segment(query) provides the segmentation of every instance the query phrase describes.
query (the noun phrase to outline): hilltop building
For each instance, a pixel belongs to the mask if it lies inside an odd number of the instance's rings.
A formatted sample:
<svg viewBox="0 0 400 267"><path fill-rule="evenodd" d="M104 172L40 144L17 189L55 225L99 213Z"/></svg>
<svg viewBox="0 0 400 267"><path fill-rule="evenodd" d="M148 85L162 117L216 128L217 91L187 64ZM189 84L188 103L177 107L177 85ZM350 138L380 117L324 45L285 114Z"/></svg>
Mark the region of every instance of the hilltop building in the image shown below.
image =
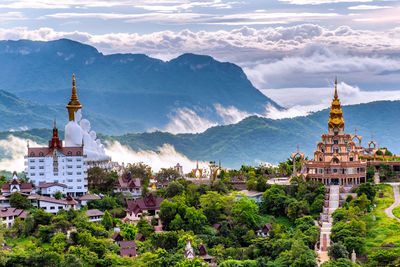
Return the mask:
<svg viewBox="0 0 400 267"><path fill-rule="evenodd" d="M314 159L304 163L304 170L302 170L303 175L308 179L319 181L326 185L335 184L345 186L355 186L360 184L366 182L366 176L367 162L359 158L360 153L365 152L361 145L361 137L343 132L345 125L340 101L338 96L337 87L337 80L335 80L335 90L330 112L328 124L328 133L321 135L321 141L317 143L317 150L314 151Z"/></svg>
<svg viewBox="0 0 400 267"><path fill-rule="evenodd" d="M26 174L30 181L38 188L47 189L47 185L64 188L59 191L76 196L81 196L87 193L87 179L86 168L84 162L84 157L83 146L74 147L64 146L58 135L58 130L54 121L53 135L47 147L28 147L28 153L25 157L27 160L27 165ZM65 191L65 186L67 187Z"/></svg>
<svg viewBox="0 0 400 267"><path fill-rule="evenodd" d="M64 145L58 134L58 130L54 121L53 135L47 147L28 147L26 174L33 184L46 195L52 195L57 191L76 197L83 196L88 192L87 169L96 166L110 170L119 165L111 161L106 154L103 146L96 136L96 133L90 129L90 123L87 119L82 119L81 110L82 106L78 98L74 75L73 74L71 96L67 106L69 121L65 127L65 140Z"/></svg>

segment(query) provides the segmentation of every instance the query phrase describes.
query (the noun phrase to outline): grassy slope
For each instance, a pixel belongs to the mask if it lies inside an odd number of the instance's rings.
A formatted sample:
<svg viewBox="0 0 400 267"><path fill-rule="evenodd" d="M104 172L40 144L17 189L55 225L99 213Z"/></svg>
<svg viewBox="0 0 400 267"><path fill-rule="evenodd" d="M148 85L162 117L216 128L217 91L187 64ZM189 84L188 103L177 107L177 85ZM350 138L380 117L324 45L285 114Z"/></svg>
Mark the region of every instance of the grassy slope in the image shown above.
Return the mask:
<svg viewBox="0 0 400 267"><path fill-rule="evenodd" d="M368 216L366 220L367 224L367 251L379 247L384 243L393 243L397 246L400 246L400 235L398 234L400 231L400 222L388 217L383 210L388 207L394 202L393 191L392 187L389 185L385 185L381 184L383 185L379 185L380 189L385 193L383 198L376 197L376 207ZM376 220L374 222L373 218L374 214L376 216Z"/></svg>

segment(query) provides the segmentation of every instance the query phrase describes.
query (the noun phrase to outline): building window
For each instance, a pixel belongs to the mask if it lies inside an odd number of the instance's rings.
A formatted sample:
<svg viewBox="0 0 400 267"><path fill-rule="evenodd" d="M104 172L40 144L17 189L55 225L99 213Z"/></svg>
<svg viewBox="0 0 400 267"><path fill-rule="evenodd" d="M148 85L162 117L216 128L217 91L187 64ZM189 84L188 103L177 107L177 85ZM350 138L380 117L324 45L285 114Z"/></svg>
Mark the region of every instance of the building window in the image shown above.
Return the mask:
<svg viewBox="0 0 400 267"><path fill-rule="evenodd" d="M35 173L31 173L30 176L35 176Z"/></svg>
<svg viewBox="0 0 400 267"><path fill-rule="evenodd" d="M80 150L79 152L78 150L77 155L80 156L81 154Z"/></svg>
<svg viewBox="0 0 400 267"><path fill-rule="evenodd" d="M45 206L41 208L44 210L46 210L48 208Z"/></svg>
<svg viewBox="0 0 400 267"><path fill-rule="evenodd" d="M39 173L39 176L44 176L44 173Z"/></svg>
<svg viewBox="0 0 400 267"><path fill-rule="evenodd" d="M30 159L30 162L33 163L35 162L35 159Z"/></svg>
<svg viewBox="0 0 400 267"><path fill-rule="evenodd" d="M44 169L44 166L39 166L39 169Z"/></svg>
<svg viewBox="0 0 400 267"><path fill-rule="evenodd" d="M77 165L77 168L81 168L82 166L81 165Z"/></svg>
<svg viewBox="0 0 400 267"><path fill-rule="evenodd" d="M67 182L73 182L73 179L68 179Z"/></svg>
<svg viewBox="0 0 400 267"><path fill-rule="evenodd" d="M72 159L67 159L68 162L72 162Z"/></svg>
<svg viewBox="0 0 400 267"><path fill-rule="evenodd" d="M55 208L56 207L52 206L51 205L50 210L54 210Z"/></svg>
<svg viewBox="0 0 400 267"><path fill-rule="evenodd" d="M79 158L75 160L78 162L81 162L81 159Z"/></svg>
<svg viewBox="0 0 400 267"><path fill-rule="evenodd" d="M30 156L35 156L35 154L36 153L32 152L31 151Z"/></svg>
<svg viewBox="0 0 400 267"><path fill-rule="evenodd" d="M78 186L77 189L82 189L82 186Z"/></svg>
<svg viewBox="0 0 400 267"><path fill-rule="evenodd" d="M350 160L351 163L353 161L353 157L350 157L349 161Z"/></svg>
<svg viewBox="0 0 400 267"><path fill-rule="evenodd" d="M67 172L67 175L72 175L74 173L70 172Z"/></svg>
<svg viewBox="0 0 400 267"><path fill-rule="evenodd" d="M68 186L68 189L73 189L73 187L72 186Z"/></svg>
<svg viewBox="0 0 400 267"><path fill-rule="evenodd" d="M35 169L35 166L30 166L30 169Z"/></svg>
<svg viewBox="0 0 400 267"><path fill-rule="evenodd" d="M72 167L72 165L68 165L67 168L71 169Z"/></svg>
<svg viewBox="0 0 400 267"><path fill-rule="evenodd" d="M320 156L319 161L321 161L322 163L323 159L322 156L321 158Z"/></svg>
<svg viewBox="0 0 400 267"><path fill-rule="evenodd" d="M81 172L77 172L77 175L81 175Z"/></svg>
<svg viewBox="0 0 400 267"><path fill-rule="evenodd" d="M44 159L39 159L39 162L44 162Z"/></svg>
<svg viewBox="0 0 400 267"><path fill-rule="evenodd" d="M40 151L39 156L43 156L44 155L42 151L41 153Z"/></svg>
<svg viewBox="0 0 400 267"><path fill-rule="evenodd" d="M338 135L338 131L335 131L334 134L336 137Z"/></svg>
<svg viewBox="0 0 400 267"><path fill-rule="evenodd" d="M63 206L58 206L59 211L60 210L63 210Z"/></svg>
<svg viewBox="0 0 400 267"><path fill-rule="evenodd" d="M82 179L77 179L77 182L82 182Z"/></svg>
<svg viewBox="0 0 400 267"><path fill-rule="evenodd" d="M70 151L68 151L67 155L70 156L72 155L72 152Z"/></svg>

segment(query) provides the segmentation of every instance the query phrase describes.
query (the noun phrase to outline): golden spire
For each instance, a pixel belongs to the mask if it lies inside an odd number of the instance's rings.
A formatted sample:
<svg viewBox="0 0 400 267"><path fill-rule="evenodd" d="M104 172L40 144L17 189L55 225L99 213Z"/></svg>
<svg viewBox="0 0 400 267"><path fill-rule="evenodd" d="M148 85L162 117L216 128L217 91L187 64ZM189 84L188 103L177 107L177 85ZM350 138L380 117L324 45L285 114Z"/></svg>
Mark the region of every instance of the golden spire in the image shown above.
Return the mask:
<svg viewBox="0 0 400 267"><path fill-rule="evenodd" d="M340 128L344 127L344 123L343 116L341 108L341 104L339 98L338 99L337 84L337 78L335 78L335 90L334 97L332 101L330 113L329 118L328 126L329 128L333 128L337 127Z"/></svg>
<svg viewBox="0 0 400 267"><path fill-rule="evenodd" d="M79 101L78 99L77 92L75 85L75 75L73 74L72 86L72 90L70 100L67 106L69 117L69 121L74 121L74 118L75 112L82 108L82 106Z"/></svg>
<svg viewBox="0 0 400 267"><path fill-rule="evenodd" d="M334 99L338 99L337 84L337 77L335 77L335 88Z"/></svg>

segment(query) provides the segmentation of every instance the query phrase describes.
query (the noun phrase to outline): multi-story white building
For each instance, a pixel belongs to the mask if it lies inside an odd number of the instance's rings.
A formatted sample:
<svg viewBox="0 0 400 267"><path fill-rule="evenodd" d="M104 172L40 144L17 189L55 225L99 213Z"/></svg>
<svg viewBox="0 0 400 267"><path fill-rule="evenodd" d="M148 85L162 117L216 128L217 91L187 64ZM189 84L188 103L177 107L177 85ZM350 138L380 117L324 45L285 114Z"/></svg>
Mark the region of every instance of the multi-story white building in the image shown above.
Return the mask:
<svg viewBox="0 0 400 267"><path fill-rule="evenodd" d="M84 162L83 146L77 147L63 147L62 141L59 138L56 125L54 123L53 136L49 143L48 147L28 147L28 153L25 157L26 161L26 174L30 181L38 188L40 188L40 183L53 183L66 185L67 187L65 191L73 196L81 196L86 194L88 190L87 187L88 183L86 169Z"/></svg>

